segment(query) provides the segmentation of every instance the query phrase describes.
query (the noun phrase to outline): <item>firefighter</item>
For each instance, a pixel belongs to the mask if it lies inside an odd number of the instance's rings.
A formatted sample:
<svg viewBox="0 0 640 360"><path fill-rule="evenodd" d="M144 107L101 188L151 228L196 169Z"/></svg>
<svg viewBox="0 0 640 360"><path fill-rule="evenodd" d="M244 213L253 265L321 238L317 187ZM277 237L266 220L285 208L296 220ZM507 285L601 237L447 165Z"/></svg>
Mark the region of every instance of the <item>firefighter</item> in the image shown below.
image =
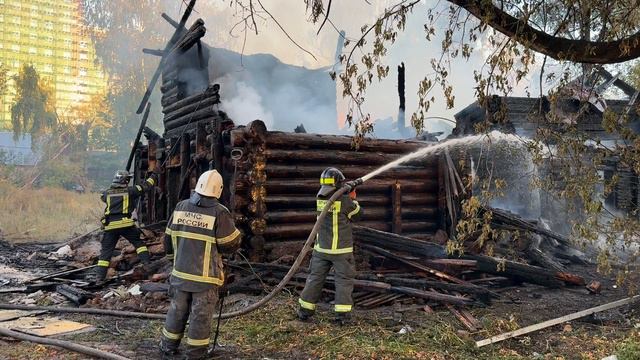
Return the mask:
<svg viewBox="0 0 640 360"><path fill-rule="evenodd" d="M236 228L230 212L219 201L223 188L222 176L215 170L205 171L199 178L195 190L190 199L179 202L168 222L165 234L165 247L168 258L174 260L170 280L170 290L171 302L162 332L161 349L165 357L176 354L189 319L189 325L186 335L186 354L188 359L199 359L207 356L211 326L218 295L218 288L223 285L225 279L221 254L231 254L239 248L241 239L240 231Z"/></svg>
<svg viewBox="0 0 640 360"><path fill-rule="evenodd" d="M136 207L138 198L153 188L156 183L157 176L150 170L150 177L144 181L141 185L129 186L131 176L129 172L124 170L118 170L115 174L110 188L104 191L101 196L101 200L106 204L104 215L101 221L104 231L99 258L97 265L95 279L98 283L103 282L106 277L112 254L119 239L122 236L135 246L138 257L143 264L149 264L150 256L144 242L141 238L142 232L136 225L132 215Z"/></svg>
<svg viewBox="0 0 640 360"><path fill-rule="evenodd" d="M353 304L352 298L353 282L355 275L355 268L353 252L352 221L356 220L361 214L361 208L356 200L356 194L354 188L350 193L344 195L335 201L320 226L313 251L307 281L299 299L298 319L305 321L309 319L314 313L328 272L333 266L335 274L335 321L342 325L349 319ZM344 184L345 178L341 171L335 168L328 168L321 174L320 181L321 187L317 195L317 208L318 214L322 211L327 201L335 191Z"/></svg>

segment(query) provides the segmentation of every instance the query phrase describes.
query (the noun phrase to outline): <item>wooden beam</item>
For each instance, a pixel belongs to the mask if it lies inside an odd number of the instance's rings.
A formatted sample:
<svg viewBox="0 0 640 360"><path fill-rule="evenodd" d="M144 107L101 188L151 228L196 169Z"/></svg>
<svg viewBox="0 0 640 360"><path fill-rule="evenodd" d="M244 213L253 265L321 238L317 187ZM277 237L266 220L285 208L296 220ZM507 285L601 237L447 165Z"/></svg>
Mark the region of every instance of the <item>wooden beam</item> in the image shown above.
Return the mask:
<svg viewBox="0 0 640 360"><path fill-rule="evenodd" d="M402 196L401 185L397 180L391 187L392 209L392 233L398 234L402 234L402 205L401 207Z"/></svg>
<svg viewBox="0 0 640 360"><path fill-rule="evenodd" d="M183 26L181 26L180 23L172 19L168 14L162 12L161 17L164 19L173 27L176 29L183 28L185 27Z"/></svg>
<svg viewBox="0 0 640 360"><path fill-rule="evenodd" d="M156 56L160 56L160 57L164 56L165 52L165 51L158 49L152 49L144 48L142 49L143 53Z"/></svg>
<svg viewBox="0 0 640 360"><path fill-rule="evenodd" d="M640 300L640 295L635 295L637 296L630 297L581 311L543 322L525 327L517 330L505 333L483 340L475 342L478 348L488 345L533 332L566 322L591 315L596 313L626 305Z"/></svg>

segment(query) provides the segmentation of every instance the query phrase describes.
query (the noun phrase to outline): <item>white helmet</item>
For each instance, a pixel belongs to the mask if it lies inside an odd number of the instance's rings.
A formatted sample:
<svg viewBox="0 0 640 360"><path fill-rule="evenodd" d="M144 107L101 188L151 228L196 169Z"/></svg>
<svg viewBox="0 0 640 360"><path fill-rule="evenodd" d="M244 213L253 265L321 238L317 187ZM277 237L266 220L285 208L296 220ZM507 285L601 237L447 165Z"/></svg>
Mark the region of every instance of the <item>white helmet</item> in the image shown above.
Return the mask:
<svg viewBox="0 0 640 360"><path fill-rule="evenodd" d="M211 170L204 172L199 178L195 190L198 194L209 197L220 198L223 188L223 180L221 175L215 170Z"/></svg>

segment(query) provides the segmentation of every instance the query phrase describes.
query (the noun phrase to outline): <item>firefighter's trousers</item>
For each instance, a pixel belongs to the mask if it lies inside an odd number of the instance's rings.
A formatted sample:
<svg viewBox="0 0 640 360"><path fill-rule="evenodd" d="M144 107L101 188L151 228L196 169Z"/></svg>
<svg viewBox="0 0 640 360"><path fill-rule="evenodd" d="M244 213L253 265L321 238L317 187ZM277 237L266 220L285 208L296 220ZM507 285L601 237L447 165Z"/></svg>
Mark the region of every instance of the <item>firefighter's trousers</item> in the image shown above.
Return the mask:
<svg viewBox="0 0 640 360"><path fill-rule="evenodd" d="M150 260L150 256L148 250L144 242L140 237L142 234L141 230L135 226L131 226L125 228L109 230L105 230L101 244L101 250L97 266L96 272L98 280L103 280L106 276L107 270L109 266L111 257L119 239L121 236L128 240L135 248L139 258L142 263L148 263Z"/></svg>
<svg viewBox="0 0 640 360"><path fill-rule="evenodd" d="M321 296L323 286L327 275L333 266L335 275L335 304L334 309L336 313L347 313L351 311L353 303L352 299L353 285L356 273L353 253L341 254L327 254L314 251L310 262L309 272L304 289L300 297L299 302L302 309L313 312Z"/></svg>
<svg viewBox="0 0 640 360"><path fill-rule="evenodd" d="M190 292L184 291L171 287L170 291L171 301L162 333L161 348L162 352L172 352L177 350L182 339L185 333L185 327L189 319L189 325L186 334L186 351L187 359L199 359L204 358L207 354L213 317L215 313L218 296L218 288L215 287L210 290L199 292Z"/></svg>

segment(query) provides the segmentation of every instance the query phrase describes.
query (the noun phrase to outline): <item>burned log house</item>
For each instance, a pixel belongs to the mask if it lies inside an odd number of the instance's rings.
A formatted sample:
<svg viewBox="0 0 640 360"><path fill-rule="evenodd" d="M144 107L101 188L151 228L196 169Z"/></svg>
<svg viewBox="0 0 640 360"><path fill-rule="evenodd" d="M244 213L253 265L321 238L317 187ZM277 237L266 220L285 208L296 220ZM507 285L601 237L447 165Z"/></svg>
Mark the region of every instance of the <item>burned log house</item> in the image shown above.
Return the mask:
<svg viewBox="0 0 640 360"><path fill-rule="evenodd" d="M598 70L600 85L595 88L595 94L590 101L580 101L577 96L561 96L553 105L547 97L538 98L524 97L503 97L495 95L489 98L486 106L481 106L477 101L460 111L455 116L457 125L453 132L455 136L474 134L476 124L487 123L494 129L527 137L534 137L537 129L552 126L549 116L560 116L569 121L575 121L576 129L587 134L590 139L600 139L603 143L622 142L620 135L606 131L602 124L605 108L620 117L627 116L630 129L636 133L640 130L640 117L637 106L638 90L601 68ZM627 167L621 165L616 157L612 156L607 158L604 164L599 167L602 180L610 180L616 173L620 178L613 191L605 198L605 204L611 209L629 213L640 209L640 176ZM604 100L601 94L611 86L616 87L629 97L629 100ZM558 177L553 165L550 161L543 167L541 175ZM543 206L551 201L542 201ZM545 212L544 206L541 210L543 216Z"/></svg>
<svg viewBox="0 0 640 360"><path fill-rule="evenodd" d="M226 184L222 200L234 214L237 224L244 234L246 248L252 260L264 260L280 254L296 255L316 220L315 194L319 186L319 174L328 166L339 167L349 179L358 178L386 163L428 144L417 141L365 139L355 151L352 137L269 131L261 120L256 120L245 126L238 126L219 108L221 88L217 85L209 85L209 52L199 42L205 32L203 20L198 20L172 44L162 72L162 102L165 132L162 136L146 128L147 144L138 147L135 163L135 177L142 180L148 170L164 163L157 194L146 198L140 209L140 220L148 225L165 221L177 202L188 197L200 174L212 167L222 174ZM407 235L417 239L430 238L437 230L446 226L440 160L435 158L426 161L396 168L367 183L357 190L359 199L365 210L361 225L374 229Z"/></svg>

